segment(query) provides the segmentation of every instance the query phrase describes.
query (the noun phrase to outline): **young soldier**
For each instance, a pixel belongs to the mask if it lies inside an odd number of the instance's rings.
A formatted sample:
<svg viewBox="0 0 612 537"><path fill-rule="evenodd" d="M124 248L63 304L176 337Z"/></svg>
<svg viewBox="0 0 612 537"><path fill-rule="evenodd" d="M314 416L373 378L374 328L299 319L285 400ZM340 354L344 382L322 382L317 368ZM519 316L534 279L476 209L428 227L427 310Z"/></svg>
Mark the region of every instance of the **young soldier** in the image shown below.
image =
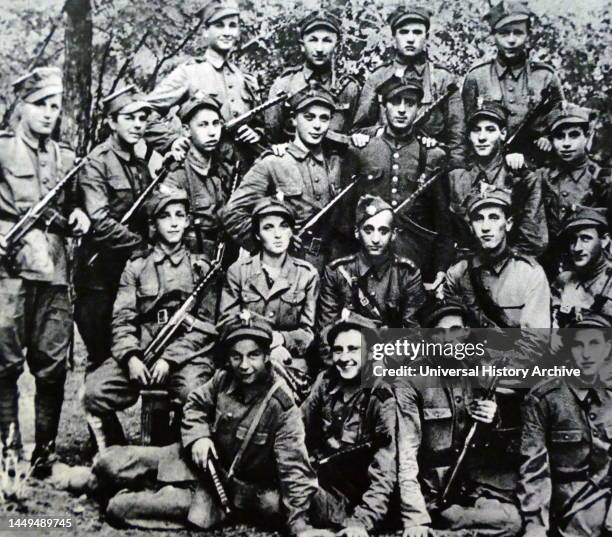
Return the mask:
<svg viewBox="0 0 612 537"><path fill-rule="evenodd" d="M565 348L575 367L580 370L580 377L547 379L535 386L526 397L522 410L523 424L521 451L523 458L519 491L520 506L523 518L525 537L543 537L551 534L570 537L596 537L609 535L612 528L610 510L610 448L612 441L611 421L612 417L612 391L606 388L599 375L610 358L612 349L612 331L610 321L601 315L587 313L564 334Z"/></svg>
<svg viewBox="0 0 612 537"><path fill-rule="evenodd" d="M310 452L320 461L329 457L328 461L319 465L317 472L322 491L313 500L313 514L318 513L324 524L341 528L336 535L348 537L367 537L368 533L379 529L387 514L396 482L396 406L392 388L377 379L373 385L366 383L362 374L368 366L366 361L377 337L376 325L370 320L345 310L342 316L328 331L327 341L331 349L333 366L318 376L310 394L301 407L306 433L306 443Z"/></svg>
<svg viewBox="0 0 612 537"><path fill-rule="evenodd" d="M425 290L422 283L420 272L410 259L398 256L393 251L393 242L396 236L394 214L390 205L377 196L363 195L357 204L355 233L360 245L359 253L335 260L326 267L322 280L317 319L317 324L320 329L329 325L337 319L345 308L374 321L379 325L390 327L412 326L416 324L415 314L425 301Z"/></svg>
<svg viewBox="0 0 612 537"><path fill-rule="evenodd" d="M22 455L18 419L18 393L17 382L26 360L36 382L35 409L35 447L31 461L38 461L38 475L44 475L49 468L49 457L53 451L63 400L67 358L73 327L68 288L69 284L66 236L81 236L87 233L90 223L83 211L68 207L66 192L62 191L49 206L48 211L12 250L7 252L4 236L23 215L56 185L73 166L74 154L50 139L61 111L62 101L62 82L60 69L40 67L35 69L14 83L20 117L15 133L0 132L0 271L0 439L4 447L13 451L18 458ZM12 442L9 437L12 428Z"/></svg>
<svg viewBox="0 0 612 537"><path fill-rule="evenodd" d="M503 445L494 450L484 442L494 431L487 427L497 415L497 401L481 398L483 389L466 376L444 377L422 375L397 384L395 390L398 407L398 477L401 501L401 517L405 537L428 537L430 526L449 530L449 534L460 536L477 535L513 536L520 530L521 522L515 503L514 490L517 480L519 463L517 459L509 459ZM466 342L470 334L467 311L459 301L449 300L431 304L423 314L423 326L433 329L432 342L461 344ZM480 430L464 460L460 477L446 504L441 504L441 497L470 428L476 421ZM467 368L475 364L445 356L428 356L418 363L423 366L438 367Z"/></svg>
<svg viewBox="0 0 612 537"><path fill-rule="evenodd" d="M221 319L234 316L243 309L264 317L273 327L272 357L288 364L294 359L303 367L301 362L313 341L316 304L319 287L319 275L310 263L294 257L288 254L295 223L294 211L286 204L275 198L263 198L254 206L251 218L251 226L258 249L252 256L241 259L229 267L221 298Z"/></svg>
<svg viewBox="0 0 612 537"><path fill-rule="evenodd" d="M479 245L479 251L468 259L459 262L447 270L444 296L461 298L473 320L472 325L479 327L516 327L536 329L550 327L550 294L548 282L541 266L532 258L510 250L508 243L508 235L512 228L513 221L510 215L511 197L507 191L496 187L492 187L470 194L466 201L468 218Z"/></svg>
<svg viewBox="0 0 612 537"><path fill-rule="evenodd" d="M445 68L429 60L426 51L429 32L431 13L427 7L399 5L387 19L395 41L395 60L377 68L366 81L360 95L354 123L354 127L360 129L383 123L384 119L379 107L378 94L378 87L392 78L406 79L416 79L420 81L423 89L422 106L428 106L447 92L448 87L454 80L454 76ZM447 144L450 151L450 169L464 166L464 112L460 96L456 93L439 109L432 113L423 129L427 136L435 138Z"/></svg>
<svg viewBox="0 0 612 537"><path fill-rule="evenodd" d="M85 167L80 183L85 208L92 222L92 232L84 241L79 253L75 278L77 297L75 307L75 320L88 352L87 371L93 370L110 356L110 328L113 305L120 277L126 262L134 250L143 246L147 236L147 220L143 210L136 213L128 223L124 224L120 221L151 181L146 162L135 154L135 146L142 139L150 107L132 85L111 95L104 100L105 113L111 132L109 138L94 149ZM92 257L97 254L97 258L92 263Z"/></svg>
<svg viewBox="0 0 612 537"><path fill-rule="evenodd" d="M306 60L303 64L287 68L271 87L269 97L270 99L283 92L290 94L307 86L312 82L319 84L335 96L336 108L330 123L330 131L344 133L348 133L352 126L352 122L356 107L359 90L358 82L351 76L337 77L334 65L334 54L341 37L340 21L332 14L324 10L310 12L299 24L301 47ZM290 142L294 137L295 129L288 105L281 104L267 110L265 114L266 127L271 142L276 143Z"/></svg>
<svg viewBox="0 0 612 537"><path fill-rule="evenodd" d="M181 305L210 267L203 258L189 253L182 241L188 218L188 202L186 192L166 188L156 193L148 206L150 220L155 229L155 246L147 251L133 256L122 273L112 318L112 356L86 378L84 406L88 414L88 420L101 452L107 445L124 442L123 434L114 412L134 405L139 395L139 387L154 385L166 386L171 395L184 403L191 391L211 377L214 371L211 354L214 314L214 308L204 291L196 314L189 317L185 327L181 327L154 363L145 363L144 350L157 333Z"/></svg>
<svg viewBox="0 0 612 537"><path fill-rule="evenodd" d="M561 273L551 287L553 318L556 326L564 327L571 320L586 310L608 316L612 321L612 263L605 254L610 244L610 237L608 231L608 222L602 211L584 207L569 218L564 229L564 236L568 239L572 265L570 270Z"/></svg>
<svg viewBox="0 0 612 537"><path fill-rule="evenodd" d="M333 96L323 88L314 88L294 96L290 104L295 115L296 129L295 137L283 156L268 154L263 156L244 177L239 187L230 198L223 215L225 227L237 243L253 249L250 215L254 206L261 198L282 192L286 203L296 214L296 226L298 230L321 209L327 205L340 190L342 156L323 145L323 140L328 130L335 107ZM323 238L308 234L299 241L299 256L310 262L320 271L331 256L334 246L340 239L327 218Z"/></svg>
<svg viewBox="0 0 612 537"><path fill-rule="evenodd" d="M493 6L484 19L490 26L498 51L496 57L474 65L465 77L462 94L466 117L471 117L477 108L478 99L500 103L509 110L508 127L511 134L521 124L525 117L542 100L542 92L546 89L551 90L552 99L563 100L563 95L560 83L553 68L546 64L528 59L527 46L532 24L532 14L525 2L514 0L499 2ZM538 148L543 151L552 150L551 142L546 135L546 117L537 118L530 127ZM530 154L534 148L526 147L522 148L522 154Z"/></svg>
<svg viewBox="0 0 612 537"><path fill-rule="evenodd" d="M540 255L544 250L548 241L548 233L542 199L541 181L524 168L517 171L511 170L504 158L503 144L507 136L507 122L508 112L499 102L483 102L479 107L474 109L467 122L470 146L473 153L473 165L467 168L454 170L449 173L451 210L454 214L454 234L457 245L461 250L475 251L474 237L471 233L466 217L464 203L471 190L479 188L481 184L490 185L508 189L511 193L511 209L514 225L508 240L515 250L531 255Z"/></svg>

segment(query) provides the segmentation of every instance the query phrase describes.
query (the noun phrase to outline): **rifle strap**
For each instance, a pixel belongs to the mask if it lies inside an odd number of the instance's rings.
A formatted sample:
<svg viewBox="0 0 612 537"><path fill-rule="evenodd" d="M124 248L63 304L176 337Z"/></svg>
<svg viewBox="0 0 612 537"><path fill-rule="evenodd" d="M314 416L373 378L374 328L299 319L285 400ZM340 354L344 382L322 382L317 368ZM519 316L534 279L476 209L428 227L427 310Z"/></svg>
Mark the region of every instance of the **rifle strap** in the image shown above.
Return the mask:
<svg viewBox="0 0 612 537"><path fill-rule="evenodd" d="M250 442L261 420L270 400L276 392L282 385L282 381L277 380L269 390L259 406L250 424L246 434L233 460L228 472L228 478L232 478L242 458L244 453Z"/></svg>
<svg viewBox="0 0 612 537"><path fill-rule="evenodd" d="M601 290L594 298L593 304L590 309L595 313L603 313L604 306L606 301L612 300L612 268L609 268L607 273L608 277Z"/></svg>
<svg viewBox="0 0 612 537"><path fill-rule="evenodd" d="M478 305L485 315L499 327L511 327L512 325L510 320L502 308L497 305L493 300L490 294L483 285L481 272L478 268L474 266L473 257L468 262L468 272L471 285Z"/></svg>
<svg viewBox="0 0 612 537"><path fill-rule="evenodd" d="M359 303L371 313L375 315L378 319L383 320L380 307L372 300L368 297L366 289L365 291L358 278L352 278L343 266L338 267L338 271L347 282L351 290L356 290Z"/></svg>

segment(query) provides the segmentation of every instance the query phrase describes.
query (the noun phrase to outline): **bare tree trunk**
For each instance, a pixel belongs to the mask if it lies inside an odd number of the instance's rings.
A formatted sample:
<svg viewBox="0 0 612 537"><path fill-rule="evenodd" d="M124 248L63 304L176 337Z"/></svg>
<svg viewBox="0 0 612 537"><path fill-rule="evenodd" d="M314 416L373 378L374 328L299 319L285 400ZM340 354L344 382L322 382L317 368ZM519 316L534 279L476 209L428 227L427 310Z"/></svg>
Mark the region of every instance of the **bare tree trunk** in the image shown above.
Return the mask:
<svg viewBox="0 0 612 537"><path fill-rule="evenodd" d="M92 38L93 32L91 6L90 0L67 0L66 6L65 35L65 56L63 78L64 87L63 112L61 131L61 139L72 146L79 154L86 147L91 105L92 53Z"/></svg>

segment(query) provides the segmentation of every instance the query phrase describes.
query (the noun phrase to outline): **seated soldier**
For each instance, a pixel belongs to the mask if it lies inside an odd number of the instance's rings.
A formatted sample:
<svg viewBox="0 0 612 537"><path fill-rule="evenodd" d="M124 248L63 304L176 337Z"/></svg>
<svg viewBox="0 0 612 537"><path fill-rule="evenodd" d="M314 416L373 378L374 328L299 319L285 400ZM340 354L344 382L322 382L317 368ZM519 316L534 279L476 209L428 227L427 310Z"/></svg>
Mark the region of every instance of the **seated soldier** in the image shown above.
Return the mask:
<svg viewBox="0 0 612 537"><path fill-rule="evenodd" d="M222 521L220 500L210 478L209 463L214 462L226 492L232 513L259 524L284 521L290 535L298 535L309 528L307 514L312 495L317 491L316 480L309 462L304 441L304 428L299 412L283 381L276 377L270 365L271 326L244 311L240 316L231 319L221 327L220 346L228 367L216 372L211 380L191 393L185 406L182 428L182 451L177 445L161 448L131 447L127 449L111 448L99 459L94 468L99 484L111 493L121 488L126 489L113 497L106 508L106 515L116 522L134 527L164 529L190 525L206 529ZM143 482L148 490L132 492L143 488Z"/></svg>
<svg viewBox="0 0 612 537"><path fill-rule="evenodd" d="M567 221L563 233L568 242L571 259L571 269L561 273L551 287L553 320L556 326L563 327L570 321L580 315L585 310L606 315L612 320L612 263L606 254L610 241L608 222L602 210L583 208L574 213Z"/></svg>
<svg viewBox="0 0 612 537"><path fill-rule="evenodd" d="M208 270L208 265L204 259L188 252L182 241L188 220L188 203L186 192L165 187L153 195L148 207L150 221L155 229L156 242L154 247L131 258L123 272L114 306L112 325L112 356L86 378L84 403L88 421L101 452L109 445L126 441L114 411L133 406L139 395L139 388L147 386L164 386L172 396L184 402L191 391L212 376L214 368L210 352L212 344L214 311L209 294L204 293L196 314L189 316L188 326L181 327L159 356L145 356L144 351L155 336L193 290L197 282Z"/></svg>
<svg viewBox="0 0 612 537"><path fill-rule="evenodd" d="M401 501L401 516L405 537L428 537L430 527L449 529L453 536L512 536L518 533L521 523L514 496L519 464L518 459L507 459L507 453L487 447L485 441L487 434L478 434L476 443L470 447L456 480L452 485L448 497L443 500L442 496L472 424L479 423L478 433L495 433L490 429L482 431L497 415L497 401L482 398L485 390L467 376L445 377L421 374L398 383L395 390L398 407L398 477ZM461 344L468 340L470 333L465 307L458 300L449 300L432 304L424 311L423 326L433 328L432 341L444 344ZM424 367L471 368L468 360L445 356L428 356L419 361L419 372Z"/></svg>
<svg viewBox="0 0 612 537"><path fill-rule="evenodd" d="M221 297L220 314L222 319L233 316L241 310L248 310L264 317L273 327L272 358L288 365L292 364L305 371L304 356L313 342L316 301L319 285L319 276L314 267L308 262L294 257L288 253L295 223L295 212L285 203L275 198L263 198L255 205L251 217L251 227L257 250L252 256L240 259L229 267Z"/></svg>
<svg viewBox="0 0 612 537"><path fill-rule="evenodd" d="M609 536L612 529L612 516L610 504L610 448L612 441L612 390L606 388L601 375L612 358L612 328L609 320L603 316L587 312L563 332L564 351L572 361L571 367L579 368L579 377L554 377L540 382L529 392L522 407L523 425L521 444L522 463L518 493L523 520L525 537L544 537L551 534L566 537L592 537Z"/></svg>
<svg viewBox="0 0 612 537"><path fill-rule="evenodd" d="M466 217L464 201L471 191L482 183L508 189L511 193L511 211L514 224L508 239L515 250L531 255L540 255L547 245L548 237L542 198L540 181L525 168L513 171L506 162L503 149L507 133L507 118L508 112L501 104L494 102L486 102L477 107L468 120L469 144L473 153L473 163L471 167L453 170L449 173L450 191L450 206L453 213L453 231L457 246L468 253L474 252L477 248Z"/></svg>
<svg viewBox="0 0 612 537"><path fill-rule="evenodd" d="M312 509L313 515L321 525L342 529L336 534L351 537L367 536L368 532L379 529L388 512L396 481L396 451L395 436L396 408L392 388L377 379L373 385L364 379L367 358L377 338L376 324L357 314L344 310L342 317L330 328L327 337L332 354L333 365L318 376L310 394L301 407L305 426L307 447L319 462L317 470L321 491L314 499Z"/></svg>

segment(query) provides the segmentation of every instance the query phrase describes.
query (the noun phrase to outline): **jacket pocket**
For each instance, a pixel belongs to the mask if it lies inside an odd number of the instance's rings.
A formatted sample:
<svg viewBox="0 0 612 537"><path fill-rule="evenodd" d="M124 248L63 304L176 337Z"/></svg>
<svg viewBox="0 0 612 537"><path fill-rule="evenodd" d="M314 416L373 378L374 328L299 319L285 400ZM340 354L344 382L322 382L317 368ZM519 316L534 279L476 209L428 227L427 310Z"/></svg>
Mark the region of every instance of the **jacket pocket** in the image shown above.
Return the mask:
<svg viewBox="0 0 612 537"><path fill-rule="evenodd" d="M297 325L303 306L305 299L305 291L296 291L292 292L286 293L280 297L280 318L283 325L289 327Z"/></svg>

